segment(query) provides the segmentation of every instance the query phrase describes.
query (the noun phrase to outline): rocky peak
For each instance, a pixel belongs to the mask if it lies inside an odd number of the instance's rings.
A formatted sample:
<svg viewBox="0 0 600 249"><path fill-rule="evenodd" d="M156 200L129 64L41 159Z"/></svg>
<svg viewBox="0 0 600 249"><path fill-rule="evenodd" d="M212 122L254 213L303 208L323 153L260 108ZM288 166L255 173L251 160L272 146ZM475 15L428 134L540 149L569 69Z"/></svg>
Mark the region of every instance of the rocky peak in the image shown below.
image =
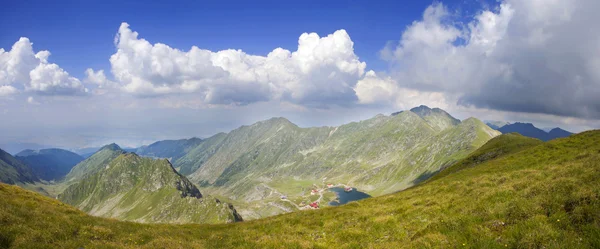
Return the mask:
<svg viewBox="0 0 600 249"><path fill-rule="evenodd" d="M434 108L432 109L422 104L421 106L413 108L409 111L416 114L425 120L435 129L440 130L444 130L450 127L457 125L461 123L461 121L455 118L449 114L445 111L439 108Z"/></svg>
<svg viewBox="0 0 600 249"><path fill-rule="evenodd" d="M106 145L102 147L99 151L104 150L121 151L122 151L122 148L120 147L115 143L111 143L111 144Z"/></svg>
<svg viewBox="0 0 600 249"><path fill-rule="evenodd" d="M410 109L410 111L419 115L420 116L425 116L429 115L432 111L432 109L427 106L423 105L420 105L420 106Z"/></svg>

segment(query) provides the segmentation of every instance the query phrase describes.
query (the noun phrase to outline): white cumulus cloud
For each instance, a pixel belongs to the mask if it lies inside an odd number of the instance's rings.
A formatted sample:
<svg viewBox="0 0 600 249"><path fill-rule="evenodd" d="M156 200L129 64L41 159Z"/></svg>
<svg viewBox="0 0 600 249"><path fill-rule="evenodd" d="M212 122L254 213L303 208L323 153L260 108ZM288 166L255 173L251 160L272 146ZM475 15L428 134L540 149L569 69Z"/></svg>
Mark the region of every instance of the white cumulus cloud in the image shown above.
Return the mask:
<svg viewBox="0 0 600 249"><path fill-rule="evenodd" d="M392 69L388 72L390 79L380 79L395 85L383 87L373 79L370 84L356 89L361 102L373 102L380 99L370 95L375 93L379 96L400 96L402 87L422 92L441 93L452 104L513 112L538 113L596 119L600 117L600 29L594 27L600 20L596 10L600 9L600 0L554 0L542 1L520 0L504 0L496 8L481 11L468 23L462 22L441 3L434 4L426 9L421 20L413 22L403 33L399 41L381 51L382 58L390 61ZM378 89L368 94L366 89Z"/></svg>
<svg viewBox="0 0 600 249"><path fill-rule="evenodd" d="M380 76L372 71L368 71L363 79L359 80L354 89L358 98L360 104L390 105L400 109L409 109L416 106L425 105L442 108L447 108L449 101L443 93L437 92L430 92L401 87L399 85L391 76Z"/></svg>
<svg viewBox="0 0 600 249"><path fill-rule="evenodd" d="M5 97L13 95L17 93L18 93L18 91L15 87L8 85L1 85L0 88L0 97Z"/></svg>
<svg viewBox="0 0 600 249"><path fill-rule="evenodd" d="M339 30L325 37L321 37L315 33L305 33L300 36L297 50L293 52L282 48L276 48L266 56L251 55L239 50L232 49L213 52L194 46L186 52L160 43L153 44L139 37L138 33L131 30L126 22L120 26L115 42L118 51L109 58L115 80L121 84L124 91L141 96L177 93L197 93L204 102L210 104L245 104L259 101L282 100L306 105L341 104L356 101L356 96L352 88L364 74L366 63L360 61L354 52L353 43L345 30ZM102 78L99 82L106 81L101 77L88 74L88 78Z"/></svg>
<svg viewBox="0 0 600 249"><path fill-rule="evenodd" d="M78 79L72 77L65 71L56 64L47 62L50 55L49 51L41 51L34 53L32 45L28 38L20 38L12 47L10 51L6 51L0 48L0 84L4 90L1 91L15 93L16 89L14 85L22 85L25 91L29 91L44 95L73 95L82 94L87 91Z"/></svg>
<svg viewBox="0 0 600 249"><path fill-rule="evenodd" d="M105 74L103 70L94 71L93 69L89 68L85 70L86 78L83 82L94 84L98 86L100 88L114 88L119 87L118 83L115 82L108 79Z"/></svg>

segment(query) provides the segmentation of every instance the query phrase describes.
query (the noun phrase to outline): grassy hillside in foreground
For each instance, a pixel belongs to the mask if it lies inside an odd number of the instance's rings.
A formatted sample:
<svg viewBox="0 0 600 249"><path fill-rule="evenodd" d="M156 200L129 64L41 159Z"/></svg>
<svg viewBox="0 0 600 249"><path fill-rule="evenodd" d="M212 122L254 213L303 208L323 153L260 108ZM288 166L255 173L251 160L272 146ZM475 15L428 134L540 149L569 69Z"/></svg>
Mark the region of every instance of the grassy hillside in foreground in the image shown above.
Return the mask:
<svg viewBox="0 0 600 249"><path fill-rule="evenodd" d="M539 145L543 143L541 140L524 136L517 133L509 133L496 137L490 140L489 141L467 157L447 168L430 178L430 180L438 179L450 174L469 167L475 166L483 162L489 161L493 159Z"/></svg>
<svg viewBox="0 0 600 249"><path fill-rule="evenodd" d="M92 217L57 201L13 186L0 184L0 247L45 248L108 248L112 247L171 248L407 248L600 248L600 131L590 131L509 153L397 193L351 203L343 206L291 213L243 223L219 225L152 225L131 223Z"/></svg>

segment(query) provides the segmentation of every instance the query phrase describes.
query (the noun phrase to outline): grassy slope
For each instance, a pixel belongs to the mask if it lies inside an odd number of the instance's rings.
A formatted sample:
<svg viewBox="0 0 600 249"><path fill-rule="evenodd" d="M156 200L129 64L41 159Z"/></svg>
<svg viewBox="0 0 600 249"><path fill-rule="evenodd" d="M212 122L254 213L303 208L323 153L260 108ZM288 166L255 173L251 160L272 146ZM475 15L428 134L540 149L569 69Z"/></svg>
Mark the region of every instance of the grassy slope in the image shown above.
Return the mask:
<svg viewBox="0 0 600 249"><path fill-rule="evenodd" d="M217 151L207 159L200 169L190 175L190 179L209 182L220 186L237 181L241 171L247 171L256 169L258 167L264 169L282 162L280 160L288 160L294 158L298 152L307 149L312 148L326 138L331 129L327 128L312 128L302 129L283 118L273 118L268 120L262 121L249 126L243 126L230 132L223 140Z"/></svg>
<svg viewBox="0 0 600 249"><path fill-rule="evenodd" d="M75 206L88 213L99 216L117 218L121 220L156 223L211 223L211 224L232 222L236 221L235 211L229 204L223 203L212 197L206 196L202 198L197 188L183 176L177 173L166 159L158 159L144 158L132 153L121 155L112 161L103 169L80 180L81 181L70 186L58 197L61 201Z"/></svg>
<svg viewBox="0 0 600 249"><path fill-rule="evenodd" d="M434 108L432 109L426 106L422 105L421 106L413 108L410 111L418 115L427 121L434 129L439 130L443 130L461 123L461 121L453 117L443 110L438 108Z"/></svg>
<svg viewBox="0 0 600 249"><path fill-rule="evenodd" d="M201 141L200 141L199 145L194 148L191 148L189 152L183 156L177 159L174 164L178 170L181 174L188 175L192 173L197 170L200 165L204 164L220 147L222 143L223 139L225 139L227 135L224 133L219 133L215 135Z"/></svg>
<svg viewBox="0 0 600 249"><path fill-rule="evenodd" d="M600 248L600 131L592 131L538 145L533 144L488 161L458 171L398 193L364 200L341 206L312 211L297 212L243 223L222 225L145 225L92 217L59 202L12 186L0 184L0 247L44 248L107 247L176 248L234 248L238 247L255 248L421 248L425 247L472 248Z"/></svg>
<svg viewBox="0 0 600 249"><path fill-rule="evenodd" d="M527 149L543 143L542 141L534 138L526 137L517 133L509 133L494 138L489 141L467 157L441 172L433 176L430 180L433 180L441 178L455 172L462 170L466 168L475 166L480 163L494 159L508 154L515 153L521 150Z"/></svg>
<svg viewBox="0 0 600 249"><path fill-rule="evenodd" d="M38 178L34 173L32 169L18 160L8 153L0 149L0 182L12 184L21 183L32 183L40 180Z"/></svg>
<svg viewBox="0 0 600 249"><path fill-rule="evenodd" d="M218 146L213 145L209 153L200 154L197 160L181 161L206 150L194 150L175 165L180 165L182 174L189 173L190 165L195 161L202 165L192 167L199 169L189 176L192 181L199 182L204 191L244 202L261 201L268 197L279 198L279 194L273 195L272 187L281 193L288 195L297 195L311 187L313 183L321 185L323 177L333 183L349 184L373 195L390 193L413 186L415 182L462 158L499 133L491 129L476 119L469 119L462 123L441 110L423 118L412 112L408 111L392 116L379 115L371 119L351 123L334 128L327 127L315 128L300 128L284 119L272 119L249 126L244 126L225 135ZM279 184L283 180L288 184Z"/></svg>
<svg viewBox="0 0 600 249"><path fill-rule="evenodd" d="M120 155L126 152L115 144L111 144L103 147L98 151L83 161L74 166L71 170L65 177L65 182L69 183L73 183L78 181L89 175L93 174L99 171L105 167L109 163Z"/></svg>
<svg viewBox="0 0 600 249"><path fill-rule="evenodd" d="M373 118L358 122L354 122L335 128L300 128L284 119L273 119L265 121L233 131L224 139L225 143L196 173L189 176L192 181L201 182L202 191L231 201L247 220L270 216L285 212L289 212L289 208L276 208L284 204L279 201L280 195L285 195L298 205L307 195L314 184L322 186L324 177L329 183L351 185L374 196L395 192L412 186L466 156L491 138L500 133L492 130L477 119L469 119L462 122L455 120L445 112L439 110L424 116L427 120L410 111L391 116L378 115ZM216 175L215 185L206 183ZM291 210L297 210L292 206Z"/></svg>

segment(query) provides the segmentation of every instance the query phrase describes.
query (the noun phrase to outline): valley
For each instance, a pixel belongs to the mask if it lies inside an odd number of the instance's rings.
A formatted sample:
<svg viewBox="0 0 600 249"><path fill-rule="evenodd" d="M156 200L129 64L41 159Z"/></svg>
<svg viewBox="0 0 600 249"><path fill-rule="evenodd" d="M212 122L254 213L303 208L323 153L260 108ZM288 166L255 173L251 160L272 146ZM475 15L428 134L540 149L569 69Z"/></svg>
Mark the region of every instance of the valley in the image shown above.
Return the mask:
<svg viewBox="0 0 600 249"><path fill-rule="evenodd" d="M279 196L284 195L298 204L302 201L315 201L304 198L314 185L324 185L324 181L355 187L373 196L388 194L408 188L423 180L464 157L492 138L500 134L476 119L457 120L441 109L421 106L416 108L389 116L378 115L370 119L335 127L323 127L301 128L283 118L275 118L259 122L249 126L243 126L226 134L222 133L205 139L187 154L174 162L174 166L196 183L202 191L231 201L249 219L265 217L296 209L293 205L285 208L277 208L273 206L287 206L287 202L282 204ZM327 205L328 200L320 205Z"/></svg>
<svg viewBox="0 0 600 249"><path fill-rule="evenodd" d="M549 248L595 248L599 246L600 217L597 211L600 207L600 142L600 131L588 131L567 138L557 139L546 143L514 134L505 134L492 139L470 155L443 170L434 177L402 192L352 202L341 206L301 211L242 223L219 225L170 225L130 223L90 216L58 201L12 186L0 184L0 217L0 243L5 247L75 247L178 248L182 246L200 248L316 248L353 248L360 247L383 248L447 247L500 248L542 247Z"/></svg>
<svg viewBox="0 0 600 249"><path fill-rule="evenodd" d="M325 1L12 1L4 1L0 12L0 249L108 248L155 249L215 248L286 249L506 248L523 249L600 248L600 29L599 0L541 0Z"/></svg>
<svg viewBox="0 0 600 249"><path fill-rule="evenodd" d="M161 213L161 219L149 214L147 210L157 207L167 207L166 203L175 201L148 196L138 190L156 191L160 188L143 187L144 184L163 186L151 177L150 182L129 179L155 163L145 160L143 168L132 167L145 157L168 163L165 169L172 168L205 195L233 204L235 213L247 220L262 218L307 209L336 205L336 194L328 189L327 184L344 187L349 186L369 196L379 196L403 190L419 183L466 156L500 133L490 128L474 117L461 121L440 109L421 106L391 115L378 115L370 119L334 127L317 127L301 128L284 118L273 118L203 139L198 138L161 141L134 149L122 149L116 144L105 145L84 159L80 156L76 165L66 164L68 171L57 172L49 178L19 183L23 187L61 200L94 215L144 222L176 222L193 221L201 223L214 222L203 218L195 218L186 207L177 216L168 215L159 208L154 211ZM63 158L71 158L73 153L55 150L23 151L18 158L36 162L27 158L37 156L37 153L62 153ZM144 203L133 200L129 196L156 200ZM124 165L123 171L113 172L115 165ZM224 222L231 222L239 218L218 218ZM116 180L120 179L118 183L108 183ZM54 161L65 160L58 157Z"/></svg>

